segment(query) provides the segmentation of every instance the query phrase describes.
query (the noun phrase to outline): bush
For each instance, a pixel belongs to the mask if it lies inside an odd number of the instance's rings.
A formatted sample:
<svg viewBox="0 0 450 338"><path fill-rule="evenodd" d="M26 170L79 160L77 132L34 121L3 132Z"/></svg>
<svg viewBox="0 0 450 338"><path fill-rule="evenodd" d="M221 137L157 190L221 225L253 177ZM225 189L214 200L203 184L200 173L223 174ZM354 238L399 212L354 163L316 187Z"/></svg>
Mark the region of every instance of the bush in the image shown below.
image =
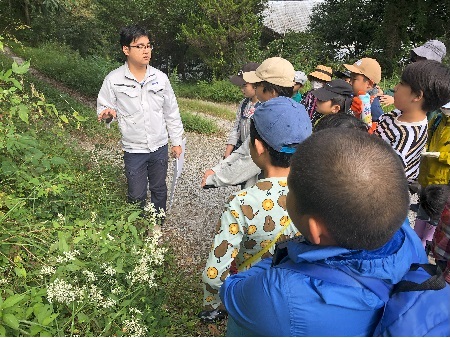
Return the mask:
<svg viewBox="0 0 450 338"><path fill-rule="evenodd" d="M195 114L188 112L181 112L181 117L185 131L192 132L209 135L213 134L218 132L218 128L216 124L212 121Z"/></svg>
<svg viewBox="0 0 450 338"><path fill-rule="evenodd" d="M126 203L124 196L124 181L117 179L117 167L110 164L101 157L107 152L99 145L90 152L84 151L72 138L67 129L75 130L85 119L75 111L67 115L60 112L22 76L28 69L29 63L7 67L10 62L2 57L0 61L0 157L2 161L0 168L2 186L0 201L0 336L153 336L170 335L170 319L167 312L165 287L155 285L173 281L164 277L169 266L166 261L165 248L158 243L158 231L150 238L147 231L158 221L154 211L148 210L148 219L140 219L140 209Z"/></svg>
<svg viewBox="0 0 450 338"><path fill-rule="evenodd" d="M211 101L216 102L237 102L241 101L243 97L239 87L234 85L228 80L215 80L211 82L204 81L200 81L194 84L187 84L179 83L173 84L175 93L181 97Z"/></svg>
<svg viewBox="0 0 450 338"><path fill-rule="evenodd" d="M96 97L106 75L112 70L118 67L119 63L108 61L100 57L91 56L83 58L76 52L72 50L67 45L52 43L47 43L38 48L24 47L18 47L14 48L14 52L27 59L30 59L34 67L46 75L59 81L83 94L89 96Z"/></svg>

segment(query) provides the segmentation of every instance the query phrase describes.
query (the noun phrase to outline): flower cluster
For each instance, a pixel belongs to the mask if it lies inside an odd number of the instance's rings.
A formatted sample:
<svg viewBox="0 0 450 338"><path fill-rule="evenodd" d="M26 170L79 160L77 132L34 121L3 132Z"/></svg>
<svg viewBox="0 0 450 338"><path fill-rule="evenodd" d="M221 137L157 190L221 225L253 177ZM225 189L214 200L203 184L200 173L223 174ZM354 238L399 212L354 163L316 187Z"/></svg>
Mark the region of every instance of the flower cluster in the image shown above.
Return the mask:
<svg viewBox="0 0 450 338"><path fill-rule="evenodd" d="M46 275L53 275L56 271L56 269L54 267L45 265L45 266L42 267L39 274L40 274L41 278L42 277Z"/></svg>
<svg viewBox="0 0 450 338"><path fill-rule="evenodd" d="M80 253L78 250L75 250L71 251L67 251L63 252L63 256L59 256L56 258L56 262L58 263L62 263L66 262L73 261L77 258L75 257L81 254Z"/></svg>
<svg viewBox="0 0 450 338"><path fill-rule="evenodd" d="M50 283L47 289L47 297L50 303L55 302L66 304L68 305L73 302L84 298L84 293L83 289L76 287L65 281L57 278L52 282Z"/></svg>
<svg viewBox="0 0 450 338"><path fill-rule="evenodd" d="M154 282L155 272L152 268L153 265L161 265L164 260L164 255L168 248L162 248L158 247L159 240L161 236L161 231L154 231L153 237L147 238L144 247L141 249L137 250L133 247L132 253L139 258L138 262L134 269L126 277L130 280L132 285L136 283L147 283L150 288L156 286L156 283Z"/></svg>
<svg viewBox="0 0 450 338"><path fill-rule="evenodd" d="M132 316L132 320L124 320L124 327L122 331L126 333L127 336L135 336L139 337L146 336L147 332L147 328L143 325L139 319Z"/></svg>

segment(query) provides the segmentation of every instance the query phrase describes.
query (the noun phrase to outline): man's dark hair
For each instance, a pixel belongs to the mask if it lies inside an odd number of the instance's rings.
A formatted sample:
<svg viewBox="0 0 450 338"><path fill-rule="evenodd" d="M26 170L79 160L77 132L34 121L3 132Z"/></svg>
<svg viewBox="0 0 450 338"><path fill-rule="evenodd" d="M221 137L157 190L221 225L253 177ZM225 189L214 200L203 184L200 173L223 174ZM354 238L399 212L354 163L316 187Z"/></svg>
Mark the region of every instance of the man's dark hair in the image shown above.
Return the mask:
<svg viewBox="0 0 450 338"><path fill-rule="evenodd" d="M326 129L331 128L350 128L357 129L363 131L367 131L367 125L361 120L352 115L347 114L342 112L338 112L340 113L326 115L320 119L314 127L313 132L315 132Z"/></svg>
<svg viewBox="0 0 450 338"><path fill-rule="evenodd" d="M250 141L253 146L255 145L255 138L262 142L263 146L267 149L270 156L270 161L272 165L277 167L288 168L290 165L290 161L293 154L285 153L276 151L271 147L262 139L255 126L253 120L251 120L250 129ZM294 145L290 145L291 147Z"/></svg>
<svg viewBox="0 0 450 338"><path fill-rule="evenodd" d="M420 191L420 205L424 210L431 220L438 220L445 206L446 202L450 195L450 187L447 185L434 185L430 185Z"/></svg>
<svg viewBox="0 0 450 338"><path fill-rule="evenodd" d="M137 25L129 25L131 26L124 27L121 29L120 34L120 43L122 47L125 46L130 46L131 43L135 40L143 36L149 37L149 34L147 30Z"/></svg>
<svg viewBox="0 0 450 338"><path fill-rule="evenodd" d="M413 92L418 95L423 94L424 101L421 108L425 111L434 111L450 101L450 68L437 61L431 60L423 60L423 61L411 63L404 70L401 77L402 82L410 86Z"/></svg>
<svg viewBox="0 0 450 338"><path fill-rule="evenodd" d="M288 97L292 97L293 93L293 86L291 87L284 87L270 83L266 81L261 81L263 82L258 83L263 86L263 92L270 92L274 91L275 92L280 96Z"/></svg>
<svg viewBox="0 0 450 338"><path fill-rule="evenodd" d="M380 247L389 241L405 220L409 206L408 184L401 161L390 145L378 137L356 129L334 128L316 132L299 145L291 161L290 173L288 177L289 191L296 197L296 212L301 215L313 216L322 221L331 236L339 246L350 249L359 249L372 250Z"/></svg>

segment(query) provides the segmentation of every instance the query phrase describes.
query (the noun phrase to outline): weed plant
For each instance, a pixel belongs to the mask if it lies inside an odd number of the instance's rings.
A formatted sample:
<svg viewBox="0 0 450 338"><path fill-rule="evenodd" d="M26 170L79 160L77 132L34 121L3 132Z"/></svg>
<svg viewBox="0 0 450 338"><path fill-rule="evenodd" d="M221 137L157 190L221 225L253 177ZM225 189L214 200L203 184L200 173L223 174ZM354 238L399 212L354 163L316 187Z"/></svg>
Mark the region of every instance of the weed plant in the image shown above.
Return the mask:
<svg viewBox="0 0 450 338"><path fill-rule="evenodd" d="M150 208L146 218L140 218L140 209L125 202L125 185L113 157L109 162L104 158L108 153L105 135L87 153L70 132L82 133L89 118L73 107L61 112L25 79L29 63L19 66L0 56L0 156L2 160L0 171L1 190L0 201L0 336L145 336L188 335L186 331L180 334L171 322L164 283L174 284L171 271L175 269L165 246L160 244L160 233L155 229L149 237L146 232L157 223L160 215Z"/></svg>

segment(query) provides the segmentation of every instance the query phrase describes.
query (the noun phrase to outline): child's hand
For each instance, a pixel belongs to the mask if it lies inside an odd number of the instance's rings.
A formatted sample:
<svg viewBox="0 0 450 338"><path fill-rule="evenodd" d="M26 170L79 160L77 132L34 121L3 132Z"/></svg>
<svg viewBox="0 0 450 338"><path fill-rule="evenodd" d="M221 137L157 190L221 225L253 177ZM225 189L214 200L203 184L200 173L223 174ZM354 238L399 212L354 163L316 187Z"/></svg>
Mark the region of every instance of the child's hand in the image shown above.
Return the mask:
<svg viewBox="0 0 450 338"><path fill-rule="evenodd" d="M351 109L354 113L357 118L360 118L360 116L363 110L363 103L361 99L358 96L354 96L352 100Z"/></svg>
<svg viewBox="0 0 450 338"><path fill-rule="evenodd" d="M421 153L422 156L426 156L430 157L437 158L440 156L440 152L428 152L426 151Z"/></svg>

